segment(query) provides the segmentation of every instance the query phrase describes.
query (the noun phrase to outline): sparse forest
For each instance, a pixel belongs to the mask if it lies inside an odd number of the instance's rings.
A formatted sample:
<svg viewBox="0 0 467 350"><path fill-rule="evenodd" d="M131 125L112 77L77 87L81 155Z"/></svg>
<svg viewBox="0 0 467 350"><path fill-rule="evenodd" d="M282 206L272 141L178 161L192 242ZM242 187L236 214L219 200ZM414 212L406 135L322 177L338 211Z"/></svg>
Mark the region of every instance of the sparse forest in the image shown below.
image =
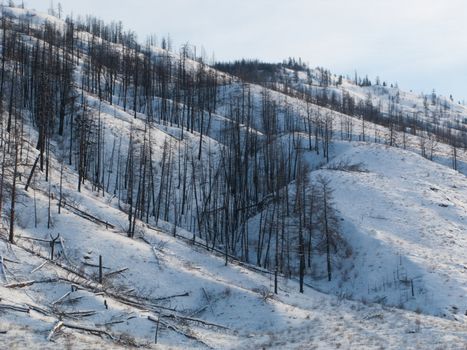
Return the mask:
<svg viewBox="0 0 467 350"><path fill-rule="evenodd" d="M399 232L427 237L443 225L430 224L432 217L463 217L463 174L467 174L467 108L461 103L435 93L415 95L377 78L338 75L291 57L277 64L253 60L208 63L206 56L189 43L175 49L170 37L151 37L142 42L119 22L106 23L97 17L66 16L60 4L41 15L11 2L0 7L0 249L0 270L4 288L16 290L41 284L64 283L68 288L50 294L46 309L30 303L3 305L0 288L0 308L57 318L47 340L55 338L61 329L78 330L122 346L150 346L136 341L137 335L112 332L137 316L150 324L151 344L170 333L201 347L217 347L210 332L222 334L222 342L235 338L237 332L217 322L222 314L216 307L230 298L237 303L242 297L269 317L264 308L287 299L284 309L309 302L302 298L316 290L338 295L331 305L336 315L343 299L354 299L366 306L377 303L420 311L433 300L434 283L424 286L426 275L409 256L412 251L426 258L425 252L416 248L418 238L406 239ZM101 324L77 322L97 314L95 303L109 310L128 308ZM452 237L463 229L453 223L429 246L464 245ZM28 253L38 266L26 266L30 274L44 273L42 280L18 278L22 254ZM63 304L77 305L85 295L68 300L78 292L93 294L93 299L84 310L62 311ZM464 311L457 298L449 311L458 318ZM248 278L254 298L241 294L245 288L241 278ZM306 309L301 320L309 320L315 309ZM232 289L222 271L238 283ZM384 317L373 310L366 320ZM423 164L412 174L410 165ZM212 280L223 284L210 289ZM446 308L450 301L435 301ZM447 311L439 306L436 315ZM387 231L396 233L386 240ZM229 307L237 313L238 304Z"/></svg>
<svg viewBox="0 0 467 350"><path fill-rule="evenodd" d="M178 53L156 49L149 39L145 45L137 43L134 33L125 31L120 23L105 24L97 18L74 19L67 17L62 28L47 22L41 27L32 26L26 17L16 21L3 14L2 19L2 118L2 190L3 211L9 224L10 241L14 242L15 205L18 200L17 188L34 189L34 179L40 172L48 183L52 159L75 169L78 175L76 186L78 193L87 182L97 194L112 193L128 216L127 235L134 238L138 221L159 225L159 221L172 223L174 235L178 226L193 233L193 240L201 239L207 249L222 249L228 264L229 256L290 276L304 274L304 251L307 246L308 268L323 229L313 218L327 208L318 201L312 204L311 197L327 197L309 180L303 154L305 150L322 153L327 160L334 134L332 116L308 110L306 118L290 104L281 105L265 87L261 91L247 83L239 83L237 77L221 73L207 65L202 57L195 57L191 46L183 46ZM104 110L108 113L113 107L132 115L139 123L132 126L128 135L118 131L108 132L101 116ZM242 63L247 68L238 76L249 80L265 67L265 76L274 77L279 68L310 70L303 64L291 59L288 63L277 65ZM154 129L174 130L162 139L162 149L154 149ZM23 125L32 126L37 133L25 136ZM331 257L337 250L330 251L328 242L326 251L329 270ZM34 150L28 146L29 136L35 140ZM309 144L305 145L303 133L309 134ZM289 190L296 187L297 193L293 199ZM62 196L49 190L48 196ZM258 227L250 223L259 220ZM163 38L162 47L169 40Z"/></svg>

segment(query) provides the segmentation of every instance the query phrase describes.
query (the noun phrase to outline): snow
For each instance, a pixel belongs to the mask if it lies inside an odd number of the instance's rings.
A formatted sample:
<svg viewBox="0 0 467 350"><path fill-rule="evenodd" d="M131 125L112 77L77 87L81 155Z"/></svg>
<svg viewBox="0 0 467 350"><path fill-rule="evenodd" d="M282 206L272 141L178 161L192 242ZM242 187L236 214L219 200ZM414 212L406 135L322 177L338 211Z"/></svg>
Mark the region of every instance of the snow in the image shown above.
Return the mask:
<svg viewBox="0 0 467 350"><path fill-rule="evenodd" d="M24 20L30 22L33 27L39 28L43 26L47 23L53 25L57 30L64 31L66 27L66 23L62 20L57 18L57 17L33 10L16 7L1 6L4 15L7 15L12 18Z"/></svg>
<svg viewBox="0 0 467 350"><path fill-rule="evenodd" d="M334 189L336 207L343 222L343 228L347 241L351 244L354 254L351 258L352 266L345 266L351 276L348 280L338 279L331 283L320 283L320 288L330 292L334 290L358 300L379 300L384 297L384 303L422 312L466 321L467 298L467 232L466 228L467 214L467 178L453 170L429 161L414 153L390 147L357 143L334 158L328 166L347 160L355 164L361 163L366 172L350 172L330 170L322 170L312 173L312 177L322 174L329 178ZM412 297L411 284L412 279L414 292Z"/></svg>
<svg viewBox="0 0 467 350"><path fill-rule="evenodd" d="M467 218L467 155L459 150L459 172L450 169L450 147L439 143L432 162L418 155L419 137L407 136L407 150L374 143L338 140L337 135L332 147L331 162L326 165L321 155L307 150L305 157L310 166L310 179L323 175L331 180L336 208L342 221L342 231L353 253L339 265L331 283L307 275L305 292L300 295L297 281L279 276L279 295L273 295L273 276L267 271L231 260L226 267L222 255L205 249L200 239L197 245L172 235L173 224L161 221L158 227L138 222L134 240L126 235L127 216L122 205L109 193L95 193L87 182L80 193L76 192L77 176L74 168L64 167L64 190L67 203L109 224L99 224L81 216L69 206L64 206L58 215L59 154L51 159L52 227L47 229L48 188L43 174L37 174L29 192L24 191L24 176L20 187L21 202L17 215L16 245L8 244L3 229L0 234L0 254L4 259L0 287L0 305L33 306L46 310L48 315L32 310L27 313L0 309L0 339L7 348L115 348L131 346L143 346L155 348L272 348L417 349L422 348L463 349L467 343L466 315L467 307L467 234L465 222ZM105 158L108 163L113 144L121 143L121 154L127 153L130 130L136 130L136 143L147 137L142 114L134 115L118 106L99 102L95 96L84 94L95 117L99 110L106 138ZM199 144L199 133L185 133L182 141L180 128L155 122L150 125L150 142L156 163L161 159L164 140L169 139L195 151ZM217 157L222 146L220 131L229 121L229 105L222 100L212 117L212 125L203 138L203 153L212 152ZM285 125L285 106L292 106L299 123L306 119L306 103L271 90L270 96L279 106L279 125ZM47 342L47 335L61 317L72 323L106 330L113 338L94 335L66 327ZM37 27L49 21L63 28L64 22L53 17L28 10L3 8L13 18L31 18ZM356 141L361 133L360 120L312 105L312 113L332 116L336 131L342 118L350 118L354 124L352 139ZM59 234L64 244L56 245L55 258L60 266L50 262L38 269L50 254L49 244L29 239L48 239ZM420 109L421 100L416 94L401 94L401 108L408 112ZM367 123L366 132L382 144L389 130L385 128ZM263 87L249 85L254 103L253 114L259 115ZM343 171L330 168L345 161L362 165L362 171ZM344 81L344 89L365 100L368 91ZM41 281L54 280L20 288L6 288L9 283L34 280ZM241 91L242 85L235 83L230 87L220 88L226 98ZM153 344L157 325L147 317L157 319L161 313L165 315L158 336L158 345ZM98 283L98 256L103 258L104 282ZM192 233L176 226L176 234L191 239ZM465 107L451 105L454 114L467 115ZM26 124L31 144L35 144L36 132ZM253 130L262 138L260 120L254 120ZM281 134L274 142L286 144L289 134ZM188 60L188 68L197 69L199 62ZM37 203L38 224L35 228L34 199ZM89 311L89 315L71 317L73 312ZM155 54L164 55L166 51L153 47ZM30 148L29 159L31 164L36 151ZM199 340L181 335L169 325ZM135 304L124 303L121 297L131 298ZM127 269L110 277L105 275L122 269ZM308 135L297 134L304 144ZM70 291L64 302L56 302Z"/></svg>
<svg viewBox="0 0 467 350"><path fill-rule="evenodd" d="M450 217L444 211L466 212L460 203L452 204L452 208L438 207L449 197L452 201L464 195L466 189L464 176L411 153L376 145L350 144L335 148L340 152L333 161L345 159L364 163L367 172L354 174L332 170L318 170L312 174L323 172L330 177L337 194L344 194L335 200L345 223L345 231L357 255L353 257L357 275L352 288L344 283L340 288L358 301L345 300L340 296L327 295L307 287L303 295L298 293L298 284L292 280L280 279L278 296L272 295L272 277L234 264L224 265L223 257L210 254L203 248L186 243L166 232L140 224L137 232L146 239L129 239L120 227L124 227L126 215L116 208L110 197L98 196L87 188L80 194L73 191L77 176L67 169L65 187L82 209L115 225L115 230L83 219L65 208L57 215L57 200L53 201L53 230L47 230L47 195L36 190L40 221L36 230L33 224L33 205L26 205L18 215L23 227L18 232L18 248L0 241L0 255L11 260L26 262L19 264L5 262L9 282L64 277L67 281L37 284L20 289L10 289L0 286L1 303L22 305L32 303L46 309L71 289L71 281L80 279L71 273L49 263L38 271L31 273L43 261L20 248L24 247L46 256L50 253L48 244L34 243L20 236L43 238L60 233L71 266L82 266L79 270L93 281L97 280L97 268L80 264L85 260L96 265L99 255L103 256L104 273L128 267L127 271L104 281L105 289L142 300L162 298L172 295L190 293L185 297L178 297L156 303L179 313L227 327L220 329L190 323L188 329L211 348L301 348L305 347L328 348L433 348L460 349L467 340L467 332L459 314L455 316L458 320L428 316L425 312L435 314L450 306L465 307L465 272L461 271L465 263L465 241L449 242L449 230L455 229L456 222L446 221L446 230L436 230L438 241L422 236L421 231L431 223L415 215L432 200L430 216L437 214L437 222ZM81 325L98 325L114 321L125 321L105 327L115 338L128 339L134 344L154 346L155 323L146 318L150 315L157 318L157 311L146 311L123 304L109 295L97 295L89 290L73 291L70 299L82 297L72 304L65 303L55 309L61 312L96 311L94 315L78 320ZM32 310L28 315L8 310L1 319L0 330L7 330L6 344L39 344L53 348L76 342L83 347L115 348L123 344L65 328L51 343L45 338L58 320L54 317L45 317ZM371 303L377 292L367 296L367 281L374 281L398 266L399 256L403 256L403 266L409 278L420 274L424 277L416 280L417 297L404 307L420 308L417 313ZM158 348L204 347L204 345L163 328L159 332ZM397 211L401 224L390 224L385 218L392 214L388 210ZM389 305L399 297L400 291L387 292ZM436 269L424 271L433 257L437 257ZM63 251L57 248L58 261L68 264ZM421 191L418 187L429 188L429 198L418 195ZM32 193L25 193L27 204L32 202ZM412 217L412 225L402 225L403 221ZM360 220L364 222L352 231L352 225ZM419 172L413 173L414 163L419 164ZM359 196L361 200L351 202L352 196ZM405 216L401 216L401 210L411 210ZM446 180L458 187L454 191ZM317 287L324 290L327 286L318 283ZM327 285L328 291L335 290L333 285ZM423 285L425 296L418 293ZM377 265L385 267L383 274ZM56 168L52 176L59 176ZM341 185L347 192L338 190ZM396 184L401 190L394 191Z"/></svg>
<svg viewBox="0 0 467 350"><path fill-rule="evenodd" d="M204 320L225 326L228 331L190 325L190 330L210 346L216 348L257 348L263 346L280 348L286 344L293 348L315 345L318 349L338 346L366 348L378 347L399 348L416 344L423 347L432 344L455 349L467 339L465 328L458 322L375 305L367 305L323 294L309 288L300 296L296 282L281 279L279 295L269 297L272 281L269 277L235 265L224 266L223 259L206 253L204 249L191 246L165 233L142 227L146 239L156 248L157 260L150 245L139 239L135 240L126 237L123 233L96 225L62 209L62 215L55 214L53 233L61 233L70 260L77 264L85 255L96 263L98 254L103 256L104 264L114 270L128 266L128 271L104 282L104 286L128 295L135 293L142 298L149 297L153 299L188 292L188 297L174 298L158 304ZM155 324L146 318L151 313L123 305L109 296L100 296L90 292L79 290L72 293L71 298L83 297L75 303L61 305L56 309L66 312L93 310L97 313L79 323L100 324L116 320L127 320L107 328L115 336L129 334L137 344L150 344L154 336ZM73 280L72 274L50 264L34 273L30 272L40 265L42 259L32 256L16 246L9 247L0 240L0 255L13 260L27 262L20 264L5 263L15 280L43 279L60 276ZM36 284L22 289L8 289L0 287L1 302L34 303L46 309L70 289L70 282ZM56 319L45 318L32 311L29 316L17 315L13 312L6 313L11 326L6 328L13 345L16 332L25 331L32 339L20 337L23 342L43 344ZM123 220L122 213L107 205L91 194L86 194L76 200L86 200L88 210L93 211L95 205L113 223ZM203 346L163 329L159 335L159 345L163 347L198 347ZM37 230L21 230L20 234L46 238L49 232L42 222ZM91 337L72 332L79 344L95 344ZM71 330L65 330L66 337L57 336L55 340L59 346L70 340ZM86 267L84 273L89 276L95 276L97 268ZM112 348L116 345L97 339L100 346ZM34 247L24 239L19 239L19 246ZM40 250L46 256L49 248L45 244ZM39 201L47 201L44 195L36 194ZM124 293L134 287L136 292ZM22 211L21 216L32 214ZM104 306L105 299L110 309ZM59 261L64 262L63 254Z"/></svg>

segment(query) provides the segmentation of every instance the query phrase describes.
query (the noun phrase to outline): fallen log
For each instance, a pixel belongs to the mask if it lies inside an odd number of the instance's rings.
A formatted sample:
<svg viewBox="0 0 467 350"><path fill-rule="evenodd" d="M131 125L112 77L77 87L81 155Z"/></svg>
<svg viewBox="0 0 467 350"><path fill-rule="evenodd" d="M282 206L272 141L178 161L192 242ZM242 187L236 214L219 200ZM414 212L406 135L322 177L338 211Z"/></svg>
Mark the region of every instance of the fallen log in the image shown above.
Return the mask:
<svg viewBox="0 0 467 350"><path fill-rule="evenodd" d="M209 348L212 348L202 340L198 338L195 334L191 333L188 333L171 324L160 319L161 318L157 319L151 316L148 316L148 320L149 320L156 323L157 324L161 324L167 328L172 330L177 333L184 336L185 337L196 341L200 343Z"/></svg>
<svg viewBox="0 0 467 350"><path fill-rule="evenodd" d="M55 334L56 333L60 331L60 330L64 325L65 324L61 321L58 321L49 333L47 338L48 342L49 340L50 342Z"/></svg>
<svg viewBox="0 0 467 350"><path fill-rule="evenodd" d="M70 304L75 303L80 300L84 298L81 296L77 296L79 297L71 298L67 299L61 302L62 303Z"/></svg>
<svg viewBox="0 0 467 350"><path fill-rule="evenodd" d="M33 273L37 271L47 264L47 261L45 261L37 267L32 270L31 273Z"/></svg>
<svg viewBox="0 0 467 350"><path fill-rule="evenodd" d="M83 326L71 323L66 322L66 323L62 324L66 327L71 329L75 329L85 331L94 334L101 335L105 335L111 339L115 341L116 340L110 333L106 331L101 329Z"/></svg>
<svg viewBox="0 0 467 350"><path fill-rule="evenodd" d="M197 337L194 333L188 333L180 329L174 325L164 322L161 320L160 322L166 327L176 332L177 333L182 335L188 338L196 341L200 343L209 348L213 348L206 343L202 340Z"/></svg>
<svg viewBox="0 0 467 350"><path fill-rule="evenodd" d="M205 321L201 319L185 316L176 315L172 314L161 314L161 317L167 318L178 319L186 321L188 321L205 325L227 330L230 329L227 327L222 325L209 322Z"/></svg>
<svg viewBox="0 0 467 350"><path fill-rule="evenodd" d="M73 206L63 201L62 205L64 206L62 207L67 207L75 214L89 221L105 226L107 228L111 227L109 228L115 229L115 225L112 224L100 219L95 216Z"/></svg>
<svg viewBox="0 0 467 350"><path fill-rule="evenodd" d="M141 311L155 311L160 313L160 310L167 310L175 313L160 316L182 320L186 319L187 321L196 322L211 326L227 329L226 327L190 317L187 318L181 315L174 309L158 305L151 303L151 299L134 296L127 297L123 296L119 293L109 290L105 290L100 287L87 276L57 262L49 259L40 255L35 252L31 251L25 247L21 247L22 249L40 257L53 264L73 274L77 278L73 279L66 277L62 277L55 279L40 281L26 281L34 283L60 281L66 281L72 283L76 290L79 289L88 290L94 293L104 293L114 299L121 303L129 305L137 308ZM82 326L71 323L65 323L64 326L70 328L78 329L101 335L102 334L106 335L113 340L115 340L113 336L107 332L100 329ZM161 320L161 324L174 331L199 342L206 346L210 347L195 335L189 334L171 324ZM13 306L18 311L25 312L29 312L29 309ZM185 293L178 296L184 296L188 294ZM8 304L5 308L10 308ZM151 320L150 316L147 318Z"/></svg>
<svg viewBox="0 0 467 350"><path fill-rule="evenodd" d="M18 238L28 240L37 241L50 244L52 241L50 240L38 238L26 236L18 236ZM59 242L58 241L54 241L54 244L59 244Z"/></svg>
<svg viewBox="0 0 467 350"><path fill-rule="evenodd" d="M122 273L128 270L128 268L126 267L115 271L109 272L106 274L105 273L105 277L107 277L118 274Z"/></svg>
<svg viewBox="0 0 467 350"><path fill-rule="evenodd" d="M173 295L165 297L156 298L154 299L150 299L153 301L160 301L174 298L181 297L185 297L189 296L189 292L185 292L185 293Z"/></svg>
<svg viewBox="0 0 467 350"><path fill-rule="evenodd" d="M15 305L9 304L0 304L0 309L9 309L15 311L26 313L28 313L30 312L30 308L23 307Z"/></svg>
<svg viewBox="0 0 467 350"><path fill-rule="evenodd" d="M85 261L82 261L82 264L88 266L95 267L99 268L100 266L97 264L90 263ZM110 271L110 267L102 266L103 269L109 269Z"/></svg>
<svg viewBox="0 0 467 350"><path fill-rule="evenodd" d="M40 253L22 245L17 244L16 242L16 246L27 252L44 260L47 262L59 267L64 270L84 279L90 279L90 277L86 275L81 272L74 266L68 266L63 264L58 261L52 260L49 258L40 254ZM0 239L1 239L5 241L7 240L0 237Z"/></svg>
<svg viewBox="0 0 467 350"><path fill-rule="evenodd" d="M112 321L106 322L102 324L96 324L97 327L98 325L98 327L111 325L124 323L126 321L124 320L115 320L117 321Z"/></svg>
<svg viewBox="0 0 467 350"><path fill-rule="evenodd" d="M46 316L50 316L51 314L52 313L42 308L35 305L30 304L26 304L30 309L42 314Z"/></svg>
<svg viewBox="0 0 467 350"><path fill-rule="evenodd" d="M71 291L68 292L64 295L58 299L51 303L51 305L55 305L62 302L63 300L71 294Z"/></svg>
<svg viewBox="0 0 467 350"><path fill-rule="evenodd" d="M207 304L205 305L191 313L190 316L198 315L199 314L208 308L209 305Z"/></svg>
<svg viewBox="0 0 467 350"><path fill-rule="evenodd" d="M42 283L52 283L57 282L60 280L57 278L53 278L55 279L37 280L32 280L14 283L11 283L4 286L6 288L21 288L35 284Z"/></svg>
<svg viewBox="0 0 467 350"><path fill-rule="evenodd" d="M68 312L63 312L63 315L70 317L87 317L95 315L97 312L93 310L88 310L84 311L80 311Z"/></svg>
<svg viewBox="0 0 467 350"><path fill-rule="evenodd" d="M156 260L157 265L161 268L160 260L157 254L157 249L154 245L153 246L149 240L147 240L144 236L140 236L142 237L138 237L151 247L152 250L155 258Z"/></svg>
<svg viewBox="0 0 467 350"><path fill-rule="evenodd" d="M147 224L145 227L150 230L154 231L160 234L165 234L173 236L191 245L198 246L210 252L219 255L217 256L225 257L225 252L213 246L209 247L206 243L196 241L192 239L176 233L172 234L160 229L151 226ZM274 272L246 263L242 261L238 258L231 254L227 254L228 259L230 259L231 263L234 263L247 269L260 273L270 275L274 274Z"/></svg>
<svg viewBox="0 0 467 350"><path fill-rule="evenodd" d="M37 282L34 280L29 280L31 281L27 281L15 283L6 284L4 287L7 288L20 288L31 285Z"/></svg>
<svg viewBox="0 0 467 350"><path fill-rule="evenodd" d="M4 257L3 256L3 260L7 262L18 264L22 264L20 263L22 262L14 260Z"/></svg>

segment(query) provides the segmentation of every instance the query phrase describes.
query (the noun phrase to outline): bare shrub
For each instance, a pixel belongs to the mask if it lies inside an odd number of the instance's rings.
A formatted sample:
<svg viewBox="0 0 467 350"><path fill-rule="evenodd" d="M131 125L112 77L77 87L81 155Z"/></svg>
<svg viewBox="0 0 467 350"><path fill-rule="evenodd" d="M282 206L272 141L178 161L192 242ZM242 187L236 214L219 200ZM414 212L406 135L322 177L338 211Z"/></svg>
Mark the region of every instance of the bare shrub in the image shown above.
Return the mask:
<svg viewBox="0 0 467 350"><path fill-rule="evenodd" d="M333 163L326 166L325 169L330 170L338 171L353 172L368 172L363 163L359 162L359 163L352 164L350 160L349 159L345 159L338 162Z"/></svg>

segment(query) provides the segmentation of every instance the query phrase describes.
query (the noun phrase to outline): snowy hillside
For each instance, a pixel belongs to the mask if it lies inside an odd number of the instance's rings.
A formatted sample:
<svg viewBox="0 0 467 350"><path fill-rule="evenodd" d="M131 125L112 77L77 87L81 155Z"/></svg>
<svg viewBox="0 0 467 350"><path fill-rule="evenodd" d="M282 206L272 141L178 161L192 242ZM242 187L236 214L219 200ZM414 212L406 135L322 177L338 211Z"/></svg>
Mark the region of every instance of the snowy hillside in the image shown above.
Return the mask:
<svg viewBox="0 0 467 350"><path fill-rule="evenodd" d="M145 225L140 226L139 239L130 239L117 228L126 220L124 214L106 203L111 198L97 197L89 191L73 198L74 203L94 217L106 218L106 223L99 223L70 206L65 205L60 216L56 214L52 231L46 228L46 223L40 218L38 228L25 223L34 216L33 205L21 212L19 220L26 228L19 230L16 246L0 241L4 283L0 288L1 307L3 312L0 324L4 344L10 347L39 346L43 348L116 348L130 346L154 346L154 338L157 332L158 347L183 348L256 348L264 346L274 348L290 347L347 348L421 348L436 346L448 349L461 349L467 338L465 324L454 321L367 303L347 301L341 297L330 296L306 287L304 294L298 293L298 282L282 279L278 296L272 293L272 276L252 268L239 266L235 263L226 267L222 257L207 253L205 249ZM50 251L49 244L31 238L48 240L50 234L60 234L61 240L55 251L55 262L46 259ZM47 217L47 196L37 191L36 196L39 218ZM103 257L104 275L102 284L97 283L99 254ZM61 329L53 330L56 325L62 325ZM67 174L68 179L73 180L73 174ZM26 204L34 199L27 197Z"/></svg>
<svg viewBox="0 0 467 350"><path fill-rule="evenodd" d="M319 170L318 174L327 174L335 191L335 203L343 222L344 232L355 253L350 260L350 266L344 266L342 278L331 284L325 283L320 285L329 292L337 291L357 300L378 301L422 312L459 319L466 317L458 311L466 307L467 283L465 277L467 266L466 254L467 248L466 224L467 216L467 184L465 176L429 161L413 153L377 145L356 144L334 158L326 167L331 167L345 160L361 166L364 171Z"/></svg>
<svg viewBox="0 0 467 350"><path fill-rule="evenodd" d="M2 6L1 39L2 67L0 213L0 343L9 348L176 348L255 349L262 348L377 349L465 349L467 342L467 159L466 108L461 104L435 95L427 98L386 86L366 86L333 76L323 78L323 71L279 67L280 74L262 72L270 81L255 81L210 67L186 47L174 53L153 44L139 45L131 32L91 17L81 20L64 20L30 10Z"/></svg>

